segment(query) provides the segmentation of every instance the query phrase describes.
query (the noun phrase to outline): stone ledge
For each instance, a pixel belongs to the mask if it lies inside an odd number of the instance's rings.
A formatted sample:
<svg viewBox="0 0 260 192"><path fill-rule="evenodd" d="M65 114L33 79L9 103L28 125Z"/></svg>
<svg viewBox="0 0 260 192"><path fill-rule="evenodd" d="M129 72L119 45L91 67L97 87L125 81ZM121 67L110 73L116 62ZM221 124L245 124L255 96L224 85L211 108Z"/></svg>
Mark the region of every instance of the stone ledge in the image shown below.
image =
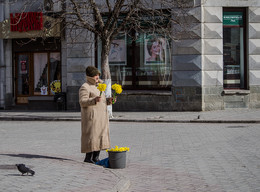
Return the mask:
<svg viewBox="0 0 260 192"><path fill-rule="evenodd" d="M30 96L32 97L28 97L28 101L53 101L54 100L54 96Z"/></svg>
<svg viewBox="0 0 260 192"><path fill-rule="evenodd" d="M122 95L152 95L167 96L172 96L172 92L170 91L162 91L146 90L126 90L122 92Z"/></svg>
<svg viewBox="0 0 260 192"><path fill-rule="evenodd" d="M223 93L223 95L249 95L250 94L250 90L224 90Z"/></svg>

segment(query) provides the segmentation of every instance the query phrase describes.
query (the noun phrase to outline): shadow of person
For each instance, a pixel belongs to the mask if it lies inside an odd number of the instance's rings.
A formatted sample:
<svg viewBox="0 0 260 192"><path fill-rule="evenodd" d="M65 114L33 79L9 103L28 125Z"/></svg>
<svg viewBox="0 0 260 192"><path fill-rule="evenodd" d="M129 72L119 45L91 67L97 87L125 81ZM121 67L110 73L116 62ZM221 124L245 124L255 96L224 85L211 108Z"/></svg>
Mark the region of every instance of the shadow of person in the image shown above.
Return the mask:
<svg viewBox="0 0 260 192"><path fill-rule="evenodd" d="M71 159L69 159L57 157L47 156L42 155L30 154L0 154L0 155L13 157L28 158L36 158L51 159L64 161L62 160L74 161Z"/></svg>

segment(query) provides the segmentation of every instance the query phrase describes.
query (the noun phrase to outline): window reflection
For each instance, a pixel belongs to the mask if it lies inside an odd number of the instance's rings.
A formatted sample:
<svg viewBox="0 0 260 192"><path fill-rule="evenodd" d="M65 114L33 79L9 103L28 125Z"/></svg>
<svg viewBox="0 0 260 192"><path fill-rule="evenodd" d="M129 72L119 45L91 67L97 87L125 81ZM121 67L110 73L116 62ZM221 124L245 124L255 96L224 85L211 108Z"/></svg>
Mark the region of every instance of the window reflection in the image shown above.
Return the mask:
<svg viewBox="0 0 260 192"><path fill-rule="evenodd" d="M113 83L117 83L122 84L124 88L135 89L151 89L166 88L171 86L171 73L170 50L170 45L168 39L164 36L157 34L143 33L141 34L137 33L133 36L138 37L134 39L124 34L119 34L119 36L112 41L109 59L110 70Z"/></svg>

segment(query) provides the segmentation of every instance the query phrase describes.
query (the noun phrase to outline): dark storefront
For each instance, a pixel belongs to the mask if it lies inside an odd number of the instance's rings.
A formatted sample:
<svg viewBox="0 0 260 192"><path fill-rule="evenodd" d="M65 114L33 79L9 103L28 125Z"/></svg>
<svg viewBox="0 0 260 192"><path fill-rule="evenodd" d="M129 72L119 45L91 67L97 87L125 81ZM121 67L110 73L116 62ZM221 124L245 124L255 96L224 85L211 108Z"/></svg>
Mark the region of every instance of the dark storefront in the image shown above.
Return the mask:
<svg viewBox="0 0 260 192"><path fill-rule="evenodd" d="M15 99L17 105L28 105L29 109L55 109L54 97L53 96L61 91L61 63L60 44L60 40L53 38L49 38L45 40L39 38L34 41L30 39L16 39L12 40L13 53L14 59L14 75Z"/></svg>

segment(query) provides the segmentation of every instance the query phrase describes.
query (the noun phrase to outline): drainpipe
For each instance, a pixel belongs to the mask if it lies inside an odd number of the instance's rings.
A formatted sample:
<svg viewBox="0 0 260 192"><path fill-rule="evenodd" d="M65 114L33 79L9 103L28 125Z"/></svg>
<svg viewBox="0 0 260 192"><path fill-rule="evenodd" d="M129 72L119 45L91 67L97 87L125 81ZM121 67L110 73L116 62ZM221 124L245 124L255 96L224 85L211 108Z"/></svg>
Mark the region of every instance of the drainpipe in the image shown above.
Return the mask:
<svg viewBox="0 0 260 192"><path fill-rule="evenodd" d="M5 109L5 101L6 85L6 81L5 83L6 75L5 76L6 67L4 61L4 52L3 39L0 39L0 109ZM0 3L0 21L1 23L4 19L4 3Z"/></svg>

